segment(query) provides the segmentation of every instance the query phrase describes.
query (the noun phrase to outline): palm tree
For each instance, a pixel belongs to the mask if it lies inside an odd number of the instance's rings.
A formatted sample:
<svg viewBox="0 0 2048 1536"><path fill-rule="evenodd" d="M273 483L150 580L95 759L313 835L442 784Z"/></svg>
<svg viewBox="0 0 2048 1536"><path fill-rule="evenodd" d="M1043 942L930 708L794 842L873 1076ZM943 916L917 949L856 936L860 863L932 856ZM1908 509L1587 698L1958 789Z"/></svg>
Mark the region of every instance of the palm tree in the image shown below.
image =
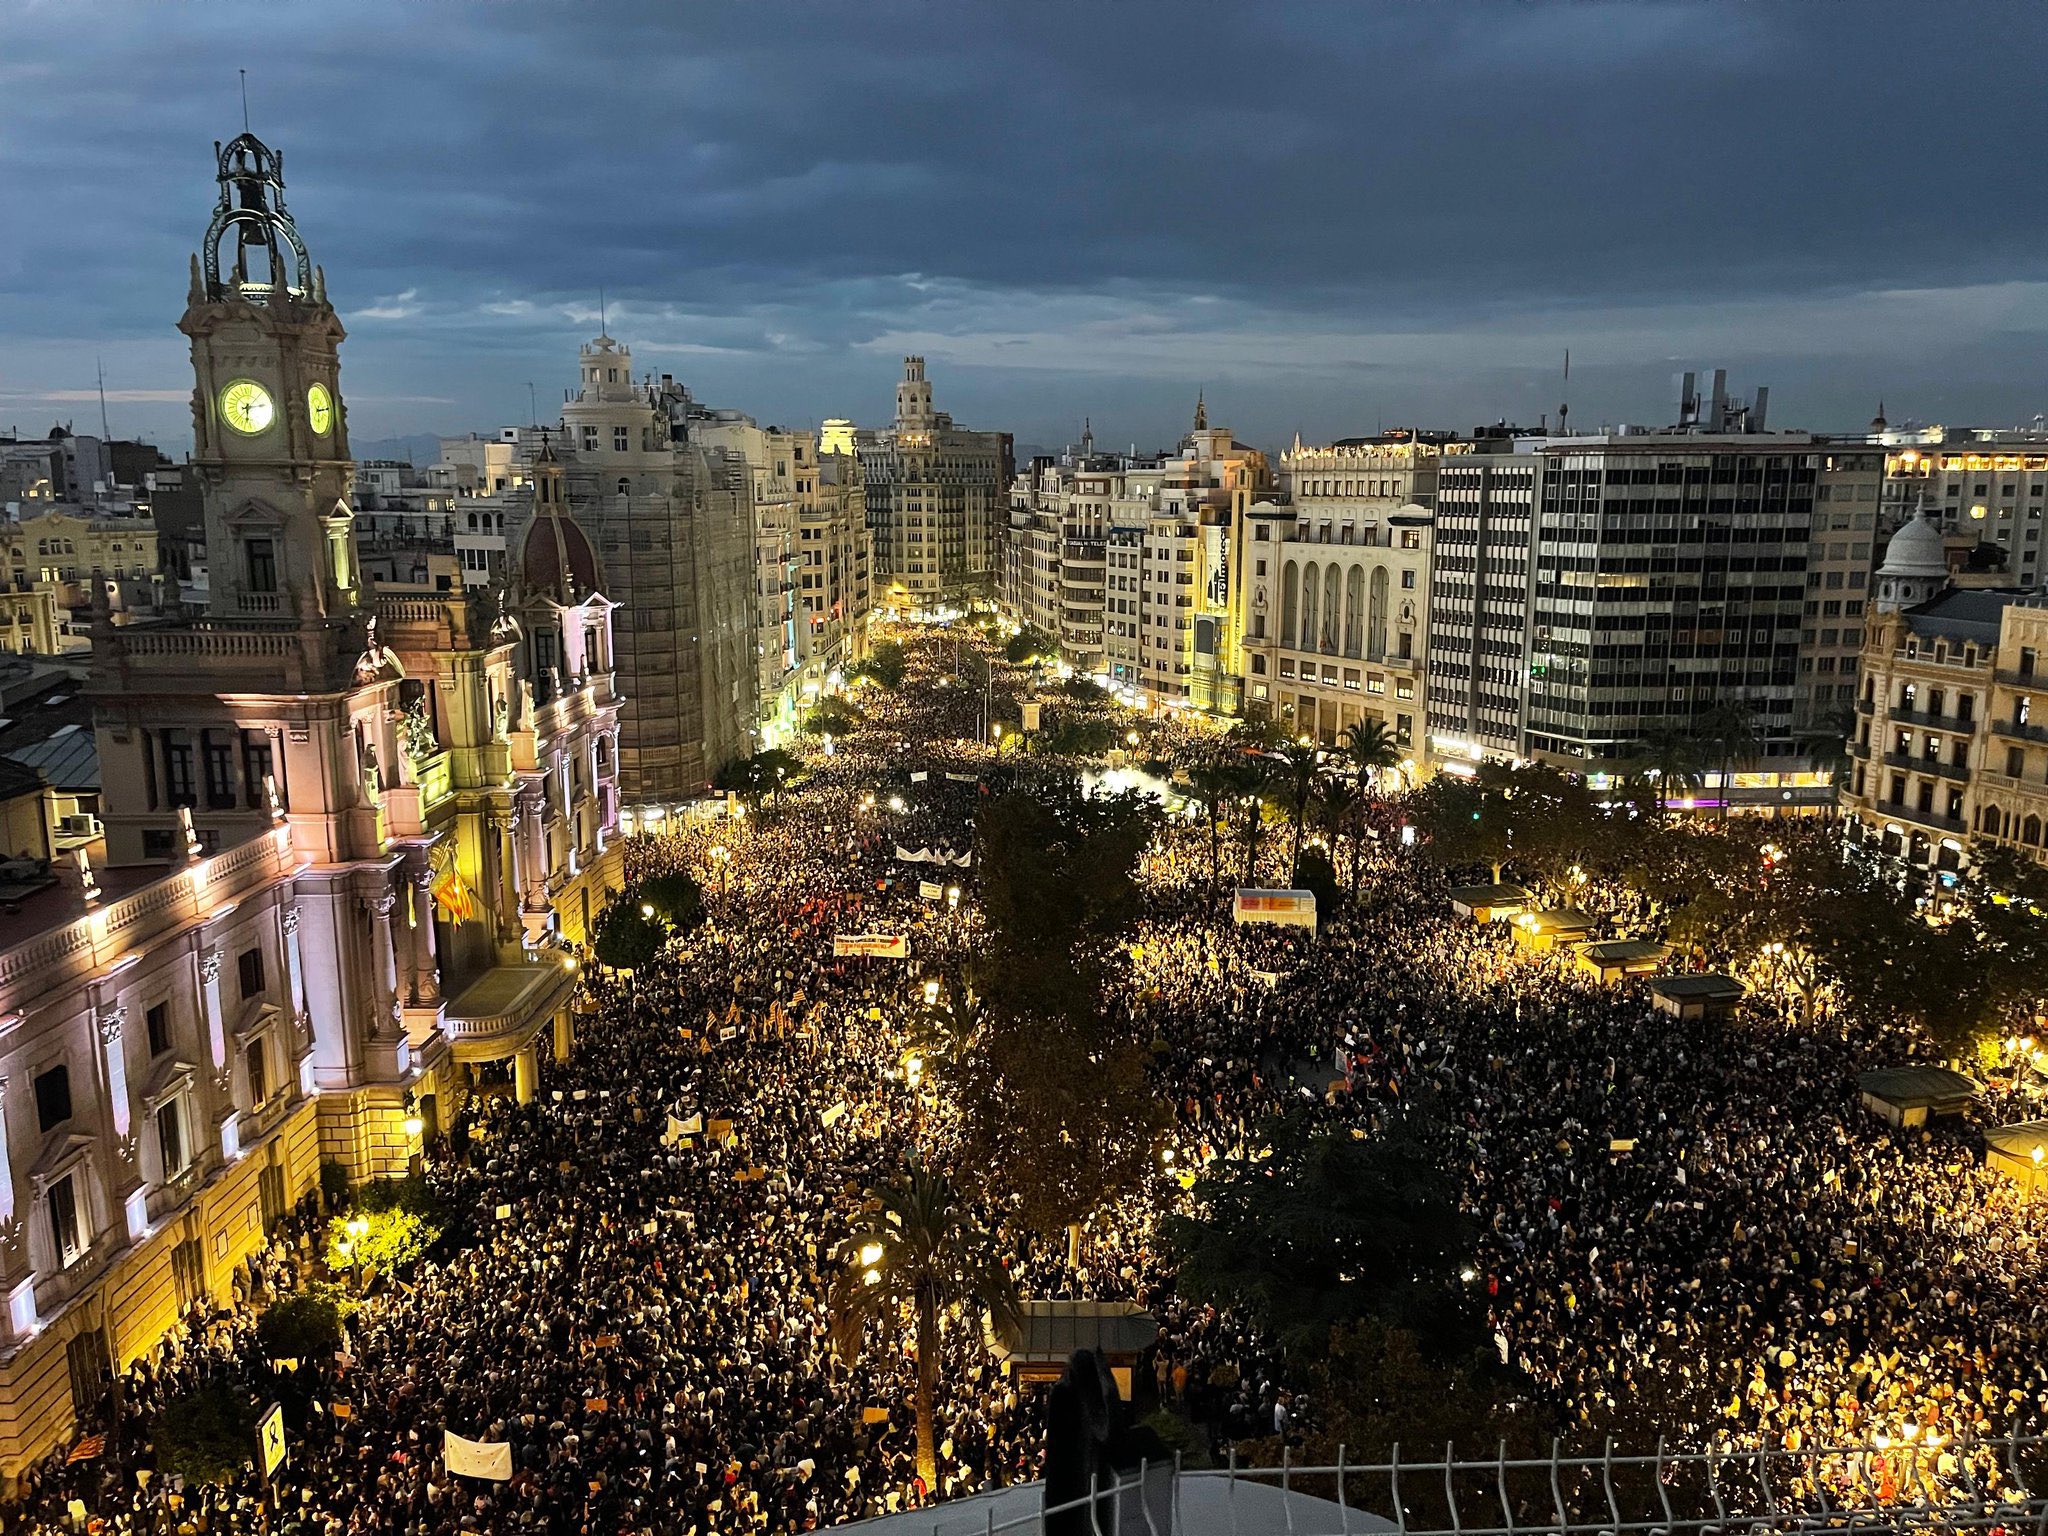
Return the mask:
<svg viewBox="0 0 2048 1536"><path fill-rule="evenodd" d="M1696 795L1704 786L1704 761L1700 739L1692 732L1672 727L1660 727L1637 742L1635 761L1638 768L1655 781L1655 811L1660 818L1665 814L1673 794Z"/></svg>
<svg viewBox="0 0 2048 1536"><path fill-rule="evenodd" d="M1349 894L1355 906L1362 873L1363 844L1356 823L1366 798L1352 780L1331 774L1318 785L1316 804L1319 822L1330 832L1333 854L1340 852L1348 838L1351 855Z"/></svg>
<svg viewBox="0 0 2048 1536"><path fill-rule="evenodd" d="M1819 716L1801 736L1809 769L1827 776L1831 787L1839 788L1841 776L1851 759L1849 740L1856 727L1857 716L1853 707L1838 707Z"/></svg>
<svg viewBox="0 0 2048 1536"><path fill-rule="evenodd" d="M929 1490L938 1486L933 1404L941 1351L941 1316L951 1306L986 1308L998 1328L1016 1328L1021 1316L1015 1285L997 1255L993 1239L947 1178L913 1162L903 1177L881 1192L873 1208L861 1213L840 1250L844 1266L833 1283L832 1308L834 1344L843 1360L857 1356L866 1322L874 1320L891 1330L906 1311L910 1314L916 1359L915 1406L918 1472Z"/></svg>
<svg viewBox="0 0 2048 1536"><path fill-rule="evenodd" d="M1365 792L1376 783L1379 774L1397 767L1402 760L1402 751L1398 741L1384 721L1375 717L1361 720L1348 728L1340 740L1340 751L1360 791Z"/></svg>
<svg viewBox="0 0 2048 1536"><path fill-rule="evenodd" d="M1266 799L1276 777L1277 761L1262 753L1247 753L1231 765L1236 797L1246 806L1244 882L1248 885L1257 885L1256 870Z"/></svg>
<svg viewBox="0 0 2048 1536"><path fill-rule="evenodd" d="M1228 802L1238 790L1240 778L1234 763L1222 758L1214 758L1197 764L1188 772L1189 784L1204 810L1208 824L1210 847L1210 897L1214 900L1220 881L1220 835L1219 824L1226 815Z"/></svg>
<svg viewBox="0 0 2048 1536"><path fill-rule="evenodd" d="M1304 736L1280 749L1279 759L1289 787L1290 814L1292 821L1292 846L1290 860L1290 877L1299 864L1309 804L1321 768L1320 751L1311 738Z"/></svg>
<svg viewBox="0 0 2048 1536"><path fill-rule="evenodd" d="M1716 704L1698 722L1700 735L1711 748L1714 761L1719 765L1722 817L1725 823L1731 805L1733 768L1736 763L1759 756L1763 745L1756 710L1746 700L1730 699Z"/></svg>

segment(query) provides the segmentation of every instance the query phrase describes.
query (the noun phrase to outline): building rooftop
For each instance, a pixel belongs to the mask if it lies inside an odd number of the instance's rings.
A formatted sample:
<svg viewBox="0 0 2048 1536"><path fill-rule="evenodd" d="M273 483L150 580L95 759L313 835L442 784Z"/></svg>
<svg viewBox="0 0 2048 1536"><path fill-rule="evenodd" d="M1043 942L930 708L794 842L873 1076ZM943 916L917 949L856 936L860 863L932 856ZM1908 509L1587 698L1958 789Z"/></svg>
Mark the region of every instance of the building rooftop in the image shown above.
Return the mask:
<svg viewBox="0 0 2048 1536"><path fill-rule="evenodd" d="M2010 604L2029 595L2025 588L1958 588L1945 591L1928 602L1907 610L1904 615L1910 628L1917 634L1991 642L1997 639L2003 612Z"/></svg>

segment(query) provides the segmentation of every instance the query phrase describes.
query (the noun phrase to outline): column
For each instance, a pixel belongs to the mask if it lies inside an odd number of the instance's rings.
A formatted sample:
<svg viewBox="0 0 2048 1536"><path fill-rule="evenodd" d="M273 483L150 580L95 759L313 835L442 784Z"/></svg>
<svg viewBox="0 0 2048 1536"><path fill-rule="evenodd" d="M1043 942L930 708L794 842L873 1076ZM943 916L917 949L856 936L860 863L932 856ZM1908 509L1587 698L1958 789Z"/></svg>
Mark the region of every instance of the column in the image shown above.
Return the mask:
<svg viewBox="0 0 2048 1536"><path fill-rule="evenodd" d="M231 1162L240 1155L239 1130L234 1102L232 1072L228 1058L220 980L224 956L217 946L203 951L199 958L202 1005L206 1020L213 1075L214 1096L212 1109L222 1159Z"/></svg>
<svg viewBox="0 0 2048 1536"><path fill-rule="evenodd" d="M433 872L431 865L423 858L410 872L413 894L413 974L412 997L416 1005L433 1006L441 1000L434 899L432 894Z"/></svg>
<svg viewBox="0 0 2048 1536"><path fill-rule="evenodd" d="M525 1104L532 1101L536 1093L538 1064L536 1047L531 1042L518 1051L514 1059L514 1073L515 1095L518 1103Z"/></svg>
<svg viewBox="0 0 2048 1536"><path fill-rule="evenodd" d="M387 1026L395 1026L399 1016L399 996L395 944L390 917L396 903L396 893L386 888L364 898L371 916L373 933L373 969L377 984L373 994L370 1033L373 1039L384 1035Z"/></svg>
<svg viewBox="0 0 2048 1536"><path fill-rule="evenodd" d="M0 1115L0 1287L4 1287L8 1336L18 1342L30 1336L40 1324L34 1296L34 1276L28 1269L27 1232L15 1216L15 1192L4 1115ZM0 1106L8 1102L9 1077L0 1074Z"/></svg>
<svg viewBox="0 0 2048 1536"><path fill-rule="evenodd" d="M295 905L282 908L280 919L287 973L289 998L294 1020L301 1092L310 1095L315 1091L311 1048L314 1042L314 1029L305 987L304 966L300 936L300 911Z"/></svg>
<svg viewBox="0 0 2048 1536"><path fill-rule="evenodd" d="M557 1064L567 1062L573 1049L574 1031L572 1010L567 1004L555 1013L553 1024L554 1058Z"/></svg>
<svg viewBox="0 0 2048 1536"><path fill-rule="evenodd" d="M103 1080L115 1154L111 1194L121 1207L128 1239L138 1242L148 1230L147 1192L137 1170L138 1137L132 1133L132 1111L125 1062L125 1027L128 1011L125 1005L117 1004L97 1009L94 1022L102 1046Z"/></svg>
<svg viewBox="0 0 2048 1536"><path fill-rule="evenodd" d="M218 1080L228 1072L224 1017L221 996L220 979L224 956L219 947L210 947L199 954L200 989L213 1069Z"/></svg>

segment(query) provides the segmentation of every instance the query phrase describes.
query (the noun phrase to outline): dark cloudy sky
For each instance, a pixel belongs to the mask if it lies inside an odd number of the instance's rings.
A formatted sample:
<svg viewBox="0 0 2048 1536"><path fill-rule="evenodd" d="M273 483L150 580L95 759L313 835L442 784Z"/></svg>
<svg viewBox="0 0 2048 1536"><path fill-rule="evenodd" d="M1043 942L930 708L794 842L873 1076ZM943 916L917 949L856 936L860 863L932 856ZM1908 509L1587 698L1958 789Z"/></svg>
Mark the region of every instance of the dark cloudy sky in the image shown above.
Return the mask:
<svg viewBox="0 0 2048 1536"><path fill-rule="evenodd" d="M115 429L185 445L187 370L174 324L214 193L210 145L240 128L235 69L248 68L254 128L285 153L291 205L351 332L343 373L357 437L489 428L526 417L529 380L549 415L607 291L613 332L710 401L785 423L886 418L902 354L926 354L942 409L1040 444L1071 438L1086 413L1104 441L1158 444L1182 431L1197 387L1241 437L1266 444L1412 422L1458 427L1555 410L1568 345L1574 422L1665 420L1681 369L1724 363L1742 386L1770 383L1776 424L1859 427L1882 394L1894 418L2014 422L2048 409L2048 168L2041 105L2048 11L2039 4L1783 4L1143 3L1139 0L623 0L265 4L12 0L0 78L0 426L94 419L93 360L105 357Z"/></svg>

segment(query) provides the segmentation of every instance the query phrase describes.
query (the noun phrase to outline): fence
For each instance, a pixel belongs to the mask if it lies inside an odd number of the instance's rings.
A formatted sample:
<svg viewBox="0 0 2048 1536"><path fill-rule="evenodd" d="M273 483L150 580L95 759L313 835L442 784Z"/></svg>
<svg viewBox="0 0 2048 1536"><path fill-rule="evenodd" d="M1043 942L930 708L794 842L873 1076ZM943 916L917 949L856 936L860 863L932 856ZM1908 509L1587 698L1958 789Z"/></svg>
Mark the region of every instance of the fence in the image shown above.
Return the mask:
<svg viewBox="0 0 2048 1536"><path fill-rule="evenodd" d="M2048 1470L2048 1436L2014 1434L2001 1439L1943 1441L1915 1437L1818 1448L1724 1450L1620 1456L1610 1442L1599 1457L1567 1457L1556 1443L1548 1457L1479 1460L1404 1460L1397 1444L1387 1462L1349 1463L1341 1447L1334 1465L1239 1466L1197 1469L1155 1462L1075 1500L998 1520L997 1495L984 1496L982 1518L957 1504L931 1510L933 1536L996 1536L1043 1529L1054 1517L1086 1515L1081 1536L1339 1536L1382 1529L1417 1536L1746 1536L1762 1532L1841 1532L1845 1536L1898 1536L1926 1532L2048 1536L2048 1493L2038 1491Z"/></svg>

